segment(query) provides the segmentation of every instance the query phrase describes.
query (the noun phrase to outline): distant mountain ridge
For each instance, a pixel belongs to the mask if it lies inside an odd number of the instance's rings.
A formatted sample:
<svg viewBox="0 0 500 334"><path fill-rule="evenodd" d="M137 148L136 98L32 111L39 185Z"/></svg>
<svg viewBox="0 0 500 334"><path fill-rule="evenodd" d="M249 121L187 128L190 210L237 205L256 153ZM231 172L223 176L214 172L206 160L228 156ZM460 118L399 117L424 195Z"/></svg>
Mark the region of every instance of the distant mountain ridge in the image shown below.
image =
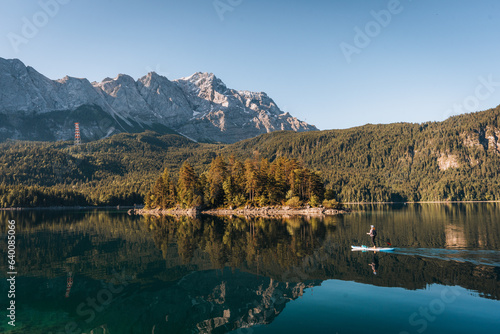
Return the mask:
<svg viewBox="0 0 500 334"><path fill-rule="evenodd" d="M274 101L265 93L260 93L230 89L214 74L198 72L188 77L171 81L167 78L152 72L136 80L127 75L120 74L115 78L106 78L100 82L91 82L84 78L75 78L67 76L58 80L51 80L17 59L0 59L0 141L8 139L35 140L67 140L73 137L72 122L80 122L83 140L94 140L123 132L141 132L145 130L153 130L163 133L178 133L197 141L232 143L266 133L281 130L290 130L298 132L318 130L314 127L280 110Z"/></svg>

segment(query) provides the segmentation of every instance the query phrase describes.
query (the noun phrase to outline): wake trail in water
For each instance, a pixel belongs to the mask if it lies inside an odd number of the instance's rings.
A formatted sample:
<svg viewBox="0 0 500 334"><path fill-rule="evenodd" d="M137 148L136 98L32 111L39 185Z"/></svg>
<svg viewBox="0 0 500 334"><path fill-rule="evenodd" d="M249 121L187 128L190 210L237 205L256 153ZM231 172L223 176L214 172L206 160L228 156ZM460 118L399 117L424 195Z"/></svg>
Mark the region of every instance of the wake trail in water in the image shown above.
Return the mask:
<svg viewBox="0 0 500 334"><path fill-rule="evenodd" d="M418 256L443 260L449 260L461 262L468 262L477 265L484 265L500 267L500 251L494 250L467 250L447 249L425 248L397 248L393 253L394 254Z"/></svg>

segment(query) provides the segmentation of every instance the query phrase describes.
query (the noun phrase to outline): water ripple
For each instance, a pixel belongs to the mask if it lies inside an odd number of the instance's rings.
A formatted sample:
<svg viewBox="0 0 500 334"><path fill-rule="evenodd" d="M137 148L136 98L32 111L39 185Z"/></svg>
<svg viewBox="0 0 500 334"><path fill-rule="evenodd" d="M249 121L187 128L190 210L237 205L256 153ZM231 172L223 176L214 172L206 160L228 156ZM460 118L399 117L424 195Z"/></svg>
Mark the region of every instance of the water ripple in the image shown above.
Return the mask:
<svg viewBox="0 0 500 334"><path fill-rule="evenodd" d="M468 262L477 265L484 265L500 267L500 251L494 250L477 250L455 249L422 248L398 248L392 253L403 255L419 256L429 258L462 262Z"/></svg>

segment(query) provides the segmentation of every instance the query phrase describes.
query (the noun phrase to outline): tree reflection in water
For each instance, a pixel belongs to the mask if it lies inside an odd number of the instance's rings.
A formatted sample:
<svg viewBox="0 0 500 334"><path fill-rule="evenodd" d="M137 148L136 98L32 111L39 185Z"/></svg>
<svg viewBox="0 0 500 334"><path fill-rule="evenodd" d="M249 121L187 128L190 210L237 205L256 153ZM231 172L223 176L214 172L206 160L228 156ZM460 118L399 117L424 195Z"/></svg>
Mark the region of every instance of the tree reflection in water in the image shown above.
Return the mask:
<svg viewBox="0 0 500 334"><path fill-rule="evenodd" d="M500 207L491 204L479 205L442 205L366 208L345 216L320 218L250 219L227 217L174 218L130 217L124 213L110 212L57 212L35 211L10 213L0 212L0 220L16 218L19 243L23 251L17 254L26 271L18 279L19 323L28 326L17 328L19 332L41 333L60 332L69 321L76 321L84 333L102 333L102 328L107 328L110 333L143 332L181 332L195 331L220 333L273 321L290 301L300 297L308 289L330 279L359 282L376 286L424 289L431 284L458 285L475 292L481 297L500 300L500 266L485 263L485 256L497 256L500 243ZM113 281L113 271L127 273L128 284L122 292L113 295L113 302L88 323L76 311L79 304L98 294L102 287ZM366 242L366 228L376 224L381 239L406 250L405 254L351 252L350 245ZM7 256L1 255L0 264L5 268ZM72 282L71 292L66 299L68 282ZM458 247L462 258L457 260L455 252ZM5 226L0 225L1 232L5 233Z"/></svg>
<svg viewBox="0 0 500 334"><path fill-rule="evenodd" d="M260 274L263 269L279 274L278 267L283 272L299 264L304 257L313 254L324 242L327 235L332 236L336 229L337 217L302 219L304 218L274 219L254 218L249 220L237 217L231 218L207 217L209 218L172 217L154 218L150 217L146 219L152 232L155 244L162 252L165 259L175 246L183 264L195 262L195 255L199 257L208 256L214 269L221 269L227 266L251 271Z"/></svg>

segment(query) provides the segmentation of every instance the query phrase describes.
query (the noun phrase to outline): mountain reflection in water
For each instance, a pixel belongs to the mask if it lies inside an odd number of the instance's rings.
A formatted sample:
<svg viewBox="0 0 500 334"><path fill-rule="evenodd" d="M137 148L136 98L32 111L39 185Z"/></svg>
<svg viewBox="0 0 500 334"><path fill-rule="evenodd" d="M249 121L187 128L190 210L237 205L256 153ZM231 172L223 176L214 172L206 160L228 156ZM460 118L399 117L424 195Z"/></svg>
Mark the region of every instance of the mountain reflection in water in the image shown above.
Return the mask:
<svg viewBox="0 0 500 334"><path fill-rule="evenodd" d="M351 215L319 218L257 219L203 217L196 219L184 217L174 218L131 217L122 212L52 212L48 211L0 212L1 220L17 219L18 263L23 269L17 281L18 326L13 330L0 323L0 330L12 333L60 333L69 323L73 333L181 333L188 332L221 333L273 322L290 302L302 297L305 292L331 279L356 282L383 287L401 287L408 290L423 289L432 284L459 286L474 292L483 299L500 300L499 232L500 211L498 205L479 205L388 207L364 207ZM370 243L366 232L371 224L378 226L379 243L390 243L399 248L393 253L375 253L351 252L350 245ZM5 268L7 257L3 249L0 262ZM1 288L6 291L7 286L3 278ZM95 300L96 307L88 301Z"/></svg>

